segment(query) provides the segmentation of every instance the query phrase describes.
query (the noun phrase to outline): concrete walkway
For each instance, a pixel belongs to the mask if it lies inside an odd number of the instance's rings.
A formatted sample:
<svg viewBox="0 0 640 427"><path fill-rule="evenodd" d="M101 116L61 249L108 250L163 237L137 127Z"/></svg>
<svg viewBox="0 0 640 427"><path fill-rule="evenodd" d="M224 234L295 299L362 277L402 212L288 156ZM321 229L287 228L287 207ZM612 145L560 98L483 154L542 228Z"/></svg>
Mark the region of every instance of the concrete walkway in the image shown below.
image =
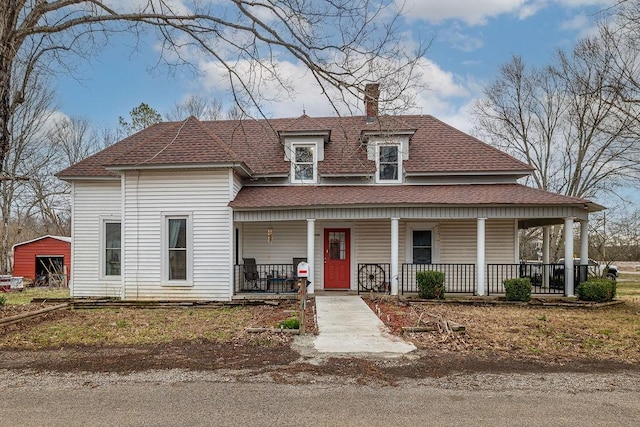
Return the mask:
<svg viewBox="0 0 640 427"><path fill-rule="evenodd" d="M353 353L397 356L408 353L416 349L414 345L405 341L399 337L392 335L388 329L359 296L352 295L350 296L316 296L315 300L319 333L315 341L314 346L317 351L322 353L349 354Z"/></svg>

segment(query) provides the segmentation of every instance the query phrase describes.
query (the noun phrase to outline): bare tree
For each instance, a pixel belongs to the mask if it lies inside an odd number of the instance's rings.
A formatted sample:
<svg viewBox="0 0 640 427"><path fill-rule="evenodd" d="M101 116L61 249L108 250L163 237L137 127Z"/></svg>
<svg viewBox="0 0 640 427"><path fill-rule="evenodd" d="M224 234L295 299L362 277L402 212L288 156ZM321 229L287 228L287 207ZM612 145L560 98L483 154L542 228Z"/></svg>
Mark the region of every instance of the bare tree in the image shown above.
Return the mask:
<svg viewBox="0 0 640 427"><path fill-rule="evenodd" d="M618 79L610 84L607 89L617 95L617 103L612 105L613 108L619 108L621 114L627 114L637 121L640 113L640 0L620 0L612 8L605 10L599 23L599 37L603 42L605 49L603 54L611 58L611 67L619 75Z"/></svg>
<svg viewBox="0 0 640 427"><path fill-rule="evenodd" d="M483 98L476 105L474 113L478 133L491 142L530 164L536 169L533 174L533 184L539 188L575 197L595 198L604 190L611 194L622 185L638 178L638 162L640 158L640 147L636 143L637 121L628 111L621 111L619 94L607 89L621 77L612 67L612 59L603 53L602 43L598 40L583 40L571 53L559 52L556 61L550 66L540 69L528 68L518 56L502 67L498 79L486 88Z"/></svg>
<svg viewBox="0 0 640 427"><path fill-rule="evenodd" d="M476 133L493 144L532 165L535 169L531 178L531 185L542 189L575 197L604 199L611 204L617 194L620 201L625 197L617 190L639 179L640 145L636 144L639 130L636 106L624 100L624 92L614 89L629 84L617 66L619 58L614 55L610 40L599 37L581 40L571 52L560 51L551 65L541 68L528 67L521 58L515 57L501 68L499 78L485 89L484 96L475 106ZM552 257L557 259L563 227L554 227L551 232ZM526 242L529 237L538 238L538 229L523 231L522 240Z"/></svg>
<svg viewBox="0 0 640 427"><path fill-rule="evenodd" d="M223 103L216 99L209 100L202 96L198 95L191 95L185 100L175 104L166 116L167 120L172 121L180 121L192 116L197 118L200 120L217 120L221 118L223 113Z"/></svg>
<svg viewBox="0 0 640 427"><path fill-rule="evenodd" d="M46 137L48 127L52 118L54 103L54 94L50 87L49 83L42 74L36 73L29 82L25 95L25 101L18 106L9 123L12 150L3 159L3 169L5 173L5 179L1 180L1 194L2 234L0 248L0 269L3 273L11 269L8 262L11 243L20 237L23 229L23 224L33 218L36 204L33 196L32 185L45 168L46 169L56 154ZM19 76L19 68L13 76Z"/></svg>
<svg viewBox="0 0 640 427"><path fill-rule="evenodd" d="M92 128L90 121L86 118L80 117L64 117L55 121L53 127L48 135L50 141L61 153L62 159L65 165L71 165L78 162L103 148L98 132Z"/></svg>
<svg viewBox="0 0 640 427"><path fill-rule="evenodd" d="M308 68L309 78L317 82L326 97L334 103L342 101L348 104L353 96L361 98L364 82L379 81L384 89L382 104L402 108L413 101L411 93L418 60L424 52L422 44L410 53L400 26L401 11L395 10L396 3L382 0L336 0L328 1L265 0L260 2L237 0L227 2L154 0L133 0L129 2L117 2L105 0L22 0L0 2L0 164L12 148L10 122L19 105L24 102L33 71L38 64L56 64L72 72L74 59L88 57L99 43L108 43L108 32L119 31L136 34L145 29L156 31L162 42L163 52L170 52L177 62L186 61L193 52L208 55L225 72L235 100L242 110L253 104L261 113L260 104L267 97L264 84L277 84L281 89L277 96L292 94L292 87L279 71L279 61L284 59L296 61ZM11 76L17 62L21 62L25 71L19 83Z"/></svg>

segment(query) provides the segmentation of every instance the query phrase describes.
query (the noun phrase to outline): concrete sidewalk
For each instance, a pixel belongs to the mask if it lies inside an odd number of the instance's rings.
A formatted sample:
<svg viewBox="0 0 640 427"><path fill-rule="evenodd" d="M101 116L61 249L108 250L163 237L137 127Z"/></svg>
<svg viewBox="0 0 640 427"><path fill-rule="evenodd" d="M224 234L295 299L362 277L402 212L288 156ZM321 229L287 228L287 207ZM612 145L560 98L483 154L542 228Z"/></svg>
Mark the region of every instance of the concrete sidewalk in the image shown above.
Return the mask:
<svg viewBox="0 0 640 427"><path fill-rule="evenodd" d="M354 353L397 356L408 353L416 349L414 345L405 341L401 338L391 334L389 330L360 297L353 295L351 296L316 296L315 300L319 333L315 341L314 346L317 351L323 353L350 354Z"/></svg>

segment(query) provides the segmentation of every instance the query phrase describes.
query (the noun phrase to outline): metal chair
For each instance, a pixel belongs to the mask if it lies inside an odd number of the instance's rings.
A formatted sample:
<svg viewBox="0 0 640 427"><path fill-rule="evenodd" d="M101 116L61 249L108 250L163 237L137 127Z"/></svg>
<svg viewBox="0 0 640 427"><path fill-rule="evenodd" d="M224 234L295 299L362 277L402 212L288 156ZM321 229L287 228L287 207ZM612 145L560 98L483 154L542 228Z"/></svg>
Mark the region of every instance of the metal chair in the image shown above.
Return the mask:
<svg viewBox="0 0 640 427"><path fill-rule="evenodd" d="M260 276L255 259L256 258L243 258L244 285L244 290L262 290L260 284L266 279L261 279Z"/></svg>

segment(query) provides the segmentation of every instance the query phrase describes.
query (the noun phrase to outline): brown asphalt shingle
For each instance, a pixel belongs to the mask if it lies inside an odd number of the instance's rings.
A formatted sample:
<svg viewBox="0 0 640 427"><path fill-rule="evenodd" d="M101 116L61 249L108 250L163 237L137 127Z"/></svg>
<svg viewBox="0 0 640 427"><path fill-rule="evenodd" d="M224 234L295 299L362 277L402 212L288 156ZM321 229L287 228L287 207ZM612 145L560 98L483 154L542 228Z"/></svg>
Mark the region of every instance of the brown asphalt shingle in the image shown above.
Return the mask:
<svg viewBox="0 0 640 427"><path fill-rule="evenodd" d="M237 210L267 208L290 208L303 207L385 205L391 206L446 205L561 205L573 204L578 205L587 204L586 200L561 195L517 184L470 184L466 185L383 185L343 186L312 186L302 185L290 186L256 187L244 186L229 206Z"/></svg>
<svg viewBox="0 0 640 427"><path fill-rule="evenodd" d="M104 167L122 167L175 165L245 163L254 175L284 175L289 173L290 165L284 158L284 151L278 131L330 131L331 138L324 148L325 159L318 166L319 175L340 175L372 173L375 169L375 162L367 159L366 146L362 139L363 132L405 130L416 131L409 142L409 159L402 162L406 173L519 173L531 171L530 166L430 116L415 115L411 116L387 116L368 124L364 116L312 118L308 117L262 120L229 120L201 122L194 118L181 122L158 123L56 174L61 178L117 176Z"/></svg>

